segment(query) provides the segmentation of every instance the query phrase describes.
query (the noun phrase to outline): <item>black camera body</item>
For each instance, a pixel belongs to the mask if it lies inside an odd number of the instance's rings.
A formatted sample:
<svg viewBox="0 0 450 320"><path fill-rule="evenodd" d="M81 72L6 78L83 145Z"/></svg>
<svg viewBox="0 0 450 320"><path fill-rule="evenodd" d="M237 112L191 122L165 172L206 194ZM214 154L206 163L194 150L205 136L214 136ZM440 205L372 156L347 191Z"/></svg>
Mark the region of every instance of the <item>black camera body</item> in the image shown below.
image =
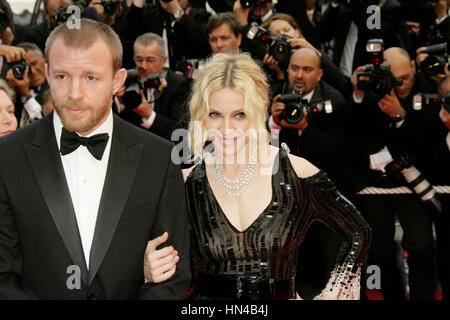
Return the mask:
<svg viewBox="0 0 450 320"><path fill-rule="evenodd" d="M255 39L264 43L267 43L269 47L267 52L278 62L280 69L287 69L287 68L291 54L292 48L288 41L286 41L290 38L285 35L280 35L276 37L271 37L268 30L260 26L255 22L253 22L247 34L247 38L251 39L251 40Z"/></svg>
<svg viewBox="0 0 450 320"><path fill-rule="evenodd" d="M122 101L124 105L127 109L133 109L137 107L141 104L142 100L141 91L150 88L158 88L162 85L161 78L167 78L167 70L163 70L162 72L149 75L146 79L141 79L137 70L135 69L128 69L127 72L127 78L125 82L126 88L122 97Z"/></svg>
<svg viewBox="0 0 450 320"><path fill-rule="evenodd" d="M429 54L420 64L420 69L426 76L430 78L439 74L445 74L445 65L448 61L448 54L447 43L441 43L434 45L426 47L426 49L422 52Z"/></svg>
<svg viewBox="0 0 450 320"><path fill-rule="evenodd" d="M73 5L69 6L68 7L62 6L56 8L54 13L50 15L50 19L52 19L57 23L55 24L64 23L73 15L73 12L69 9L74 5L79 7L80 11L80 14L83 14L84 10L84 6L82 1L77 1L79 2L74 2Z"/></svg>
<svg viewBox="0 0 450 320"><path fill-rule="evenodd" d="M14 76L17 80L23 80L24 76L25 73L28 68L29 71L30 67L23 58L21 61L15 62L9 64L9 69L11 69Z"/></svg>
<svg viewBox="0 0 450 320"><path fill-rule="evenodd" d="M267 2L271 2L268 0L240 0L241 7L246 9L251 7L257 4L262 4Z"/></svg>
<svg viewBox="0 0 450 320"><path fill-rule="evenodd" d="M112 16L116 13L117 7L117 3L111 0L104 0L99 3L104 7L104 13L108 16Z"/></svg>
<svg viewBox="0 0 450 320"><path fill-rule="evenodd" d="M286 105L279 119L283 119L289 124L296 124L302 121L304 116L305 111L311 114L320 113L332 113L333 109L332 104L330 100L324 101L314 104L308 102L307 100L303 99L303 95L300 93L294 93L290 94L285 94L280 96L279 101Z"/></svg>
<svg viewBox="0 0 450 320"><path fill-rule="evenodd" d="M391 89L402 84L402 80L394 77L390 71L390 66L382 63L383 59L383 39L370 39L367 44L366 49L369 54L372 63L365 66L366 68L365 72L361 72L357 74L357 89L364 91L368 101L376 103L384 97L385 95L390 93ZM363 81L359 79L363 76L369 77L369 81Z"/></svg>
<svg viewBox="0 0 450 320"><path fill-rule="evenodd" d="M442 106L449 114L450 112L450 91L448 91L445 97L441 98L438 94L418 94L413 97L413 109L418 111L424 109L434 108L435 109L440 109Z"/></svg>
<svg viewBox="0 0 450 320"><path fill-rule="evenodd" d="M178 71L182 73L187 80L191 80L195 78L196 74L195 74L197 70L199 70L204 67L205 61L206 60L192 59L182 59L177 62L175 67L175 71Z"/></svg>

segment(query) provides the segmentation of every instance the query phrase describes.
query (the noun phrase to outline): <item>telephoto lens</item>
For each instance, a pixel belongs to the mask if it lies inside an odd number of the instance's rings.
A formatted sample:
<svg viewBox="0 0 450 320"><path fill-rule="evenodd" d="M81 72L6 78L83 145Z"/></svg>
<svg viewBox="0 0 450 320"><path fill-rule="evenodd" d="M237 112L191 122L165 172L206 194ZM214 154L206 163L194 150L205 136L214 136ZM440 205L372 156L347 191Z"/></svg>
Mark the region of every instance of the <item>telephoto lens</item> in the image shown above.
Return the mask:
<svg viewBox="0 0 450 320"><path fill-rule="evenodd" d="M386 172L390 175L395 175L401 173L406 181L409 188L413 191L420 197L422 201L426 202L436 213L441 214L442 212L442 204L438 197L437 193L433 188L431 184L427 181L424 175L415 167L410 163L407 157L402 156L398 159L391 162L385 168Z"/></svg>

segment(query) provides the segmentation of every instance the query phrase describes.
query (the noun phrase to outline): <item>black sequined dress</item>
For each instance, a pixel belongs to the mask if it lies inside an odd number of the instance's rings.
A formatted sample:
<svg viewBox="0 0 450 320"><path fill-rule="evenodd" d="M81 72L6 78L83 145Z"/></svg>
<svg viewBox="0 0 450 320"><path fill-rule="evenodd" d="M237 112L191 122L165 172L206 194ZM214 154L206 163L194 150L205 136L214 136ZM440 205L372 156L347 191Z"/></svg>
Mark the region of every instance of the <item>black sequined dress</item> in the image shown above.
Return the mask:
<svg viewBox="0 0 450 320"><path fill-rule="evenodd" d="M365 260L370 240L370 229L355 207L341 195L323 170L308 178L298 178L285 151L281 148L275 160L279 169L272 175L272 200L270 204L245 231L240 232L231 224L223 212L207 180L204 161L193 169L186 182L186 187L190 224L192 261L197 280L194 285L191 297L226 299L287 299L295 297L294 281L298 259L297 255L298 249L310 225L316 220L320 220L341 236L343 240L334 270L334 282L348 283L351 276L355 274L360 266Z"/></svg>

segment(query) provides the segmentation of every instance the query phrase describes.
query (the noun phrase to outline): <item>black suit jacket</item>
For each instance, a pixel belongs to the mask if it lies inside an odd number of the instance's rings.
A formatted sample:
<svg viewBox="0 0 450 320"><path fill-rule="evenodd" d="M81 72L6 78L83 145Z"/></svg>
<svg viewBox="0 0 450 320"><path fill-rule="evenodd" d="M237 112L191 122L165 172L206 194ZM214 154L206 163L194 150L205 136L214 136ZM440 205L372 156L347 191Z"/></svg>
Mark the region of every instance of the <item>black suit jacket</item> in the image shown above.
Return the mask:
<svg viewBox="0 0 450 320"><path fill-rule="evenodd" d="M110 156L91 249L89 271L86 266L76 219L53 129L53 113L42 119L0 140L0 180L0 299L25 299L29 298L48 299L118 299L155 298L172 299L184 297L190 281L189 252L189 243L183 179L180 170L170 161L171 144L143 130L139 130L115 116ZM161 234L164 230L169 232L169 241L179 252L181 258L175 275L169 280L156 285L144 285L143 259L147 241ZM67 268L75 265L81 269L81 288L69 290L67 285L69 274Z"/></svg>

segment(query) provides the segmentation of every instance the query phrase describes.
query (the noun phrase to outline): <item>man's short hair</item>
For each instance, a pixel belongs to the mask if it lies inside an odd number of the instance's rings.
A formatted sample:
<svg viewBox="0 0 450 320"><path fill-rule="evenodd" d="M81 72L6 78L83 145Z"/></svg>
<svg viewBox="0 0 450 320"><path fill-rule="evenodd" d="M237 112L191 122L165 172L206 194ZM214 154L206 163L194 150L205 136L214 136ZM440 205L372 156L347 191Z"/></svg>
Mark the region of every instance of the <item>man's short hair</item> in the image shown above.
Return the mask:
<svg viewBox="0 0 450 320"><path fill-rule="evenodd" d="M135 48L137 44L139 44L145 47L150 46L153 42L157 42L159 47L159 55L161 59L167 55L165 48L165 43L163 38L157 34L149 32L143 34L136 38L133 49L134 48Z"/></svg>
<svg viewBox="0 0 450 320"><path fill-rule="evenodd" d="M56 39L61 37L65 46L76 49L88 49L99 39L105 42L110 51L113 58L113 70L115 71L119 70L122 66L123 48L120 39L113 29L107 25L93 20L92 19L82 18L80 21L80 28L69 28L66 23L61 24L54 29L46 41L45 46L45 55L47 64L49 64L49 52Z"/></svg>
<svg viewBox="0 0 450 320"><path fill-rule="evenodd" d="M223 24L225 24L229 25L236 37L240 35L242 30L242 26L240 23L232 13L228 12L223 12L225 13L221 13L211 16L206 26L206 30L208 35L215 29Z"/></svg>
<svg viewBox="0 0 450 320"><path fill-rule="evenodd" d="M0 79L0 91L4 91L6 94L14 104L15 100L15 92L4 79Z"/></svg>
<svg viewBox="0 0 450 320"><path fill-rule="evenodd" d="M17 47L21 47L22 48L26 51L32 50L33 51L40 56L43 57L44 55L40 48L34 43L30 42L22 42L18 44Z"/></svg>

